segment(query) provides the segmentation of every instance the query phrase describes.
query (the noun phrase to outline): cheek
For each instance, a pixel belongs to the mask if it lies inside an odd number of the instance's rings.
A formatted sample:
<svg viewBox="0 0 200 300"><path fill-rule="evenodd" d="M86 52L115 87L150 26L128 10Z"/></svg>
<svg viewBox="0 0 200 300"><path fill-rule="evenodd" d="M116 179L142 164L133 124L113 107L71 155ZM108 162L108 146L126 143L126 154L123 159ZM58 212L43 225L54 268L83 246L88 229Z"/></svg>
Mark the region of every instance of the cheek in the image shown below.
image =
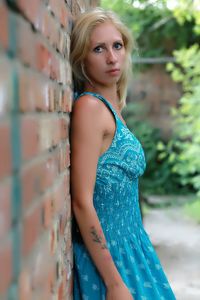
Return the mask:
<svg viewBox="0 0 200 300"><path fill-rule="evenodd" d="M120 58L120 59L123 64L126 60L126 54L125 50L123 51L122 52Z"/></svg>
<svg viewBox="0 0 200 300"><path fill-rule="evenodd" d="M122 67L125 67L127 58L126 55L126 53L122 54L124 55L121 55L119 59Z"/></svg>
<svg viewBox="0 0 200 300"><path fill-rule="evenodd" d="M95 70L100 72L102 69L103 64L101 59L100 57L98 58L90 58L90 59L86 61L85 66L85 70L86 68L87 72L93 75L95 74Z"/></svg>

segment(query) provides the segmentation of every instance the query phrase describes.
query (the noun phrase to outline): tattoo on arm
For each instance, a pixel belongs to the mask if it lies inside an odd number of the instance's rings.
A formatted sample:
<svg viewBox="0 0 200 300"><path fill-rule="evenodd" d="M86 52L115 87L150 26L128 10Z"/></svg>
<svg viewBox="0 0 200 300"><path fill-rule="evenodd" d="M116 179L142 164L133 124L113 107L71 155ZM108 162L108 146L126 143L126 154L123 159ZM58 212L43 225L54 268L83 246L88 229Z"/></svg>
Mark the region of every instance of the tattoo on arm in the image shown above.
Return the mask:
<svg viewBox="0 0 200 300"><path fill-rule="evenodd" d="M92 226L90 232L92 236L94 242L98 243L99 245L100 243L101 249L108 249L106 244L102 242L102 237L99 235L98 234L94 226Z"/></svg>

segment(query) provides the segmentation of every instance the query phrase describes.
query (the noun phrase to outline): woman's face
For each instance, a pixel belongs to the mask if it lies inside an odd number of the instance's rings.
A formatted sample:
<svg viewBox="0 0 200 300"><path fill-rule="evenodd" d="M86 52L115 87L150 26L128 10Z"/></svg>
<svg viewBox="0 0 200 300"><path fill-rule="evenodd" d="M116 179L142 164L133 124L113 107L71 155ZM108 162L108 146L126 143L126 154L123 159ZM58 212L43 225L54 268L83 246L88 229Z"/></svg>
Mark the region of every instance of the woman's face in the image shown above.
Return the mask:
<svg viewBox="0 0 200 300"><path fill-rule="evenodd" d="M121 33L117 30L115 26L110 22L106 22L95 27L91 34L90 39L89 49L84 61L84 68L87 75L91 81L93 85L108 86L112 85L117 83L120 78L125 65L126 53Z"/></svg>

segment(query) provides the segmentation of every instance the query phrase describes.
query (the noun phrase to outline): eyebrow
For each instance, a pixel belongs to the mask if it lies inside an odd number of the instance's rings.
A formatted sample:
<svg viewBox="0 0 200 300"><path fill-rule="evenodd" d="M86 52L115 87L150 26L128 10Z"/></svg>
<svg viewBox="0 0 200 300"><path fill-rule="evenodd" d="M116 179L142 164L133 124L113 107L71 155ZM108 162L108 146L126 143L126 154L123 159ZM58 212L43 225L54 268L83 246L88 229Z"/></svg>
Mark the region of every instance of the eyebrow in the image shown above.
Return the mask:
<svg viewBox="0 0 200 300"><path fill-rule="evenodd" d="M104 42L96 42L95 41L94 46L104 46L107 44ZM117 39L112 42L114 43L119 42L120 43L124 43L122 39Z"/></svg>

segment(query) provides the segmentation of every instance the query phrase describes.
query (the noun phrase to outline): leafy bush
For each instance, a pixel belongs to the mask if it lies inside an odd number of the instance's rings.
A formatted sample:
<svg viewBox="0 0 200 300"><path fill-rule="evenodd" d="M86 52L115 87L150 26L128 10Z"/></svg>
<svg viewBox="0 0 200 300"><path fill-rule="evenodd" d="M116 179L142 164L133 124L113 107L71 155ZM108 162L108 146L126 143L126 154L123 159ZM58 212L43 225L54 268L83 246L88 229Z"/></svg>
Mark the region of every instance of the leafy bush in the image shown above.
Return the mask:
<svg viewBox="0 0 200 300"><path fill-rule="evenodd" d="M165 147L167 153L167 149L173 146L177 150L173 154L173 159L174 165L172 170L181 177L181 183L185 185L191 185L197 192L200 197L200 67L199 63L200 59L200 47L197 45L193 45L192 47L174 52L177 64L168 64L167 70L171 72L174 81L182 83L184 93L179 102L179 107L172 111L175 121L174 133L171 142Z"/></svg>
<svg viewBox="0 0 200 300"><path fill-rule="evenodd" d="M197 199L196 201L192 201L188 203L185 204L183 208L184 213L188 216L194 220L196 220L200 225L200 200Z"/></svg>
<svg viewBox="0 0 200 300"><path fill-rule="evenodd" d="M131 31L138 47L137 51L134 51L133 55L137 58L138 54L142 57L149 57L168 56L172 55L172 51L175 49L179 49L183 47L188 47L194 43L200 42L200 40L193 30L195 23L195 18L187 18L184 23L181 21L183 18L183 11L177 8L176 15L173 14L172 10L168 9L166 0L153 1L149 0L140 0L136 1L126 0L101 0L101 6L107 9L110 9L116 12L126 24ZM176 20L178 15L180 20L180 22ZM187 5L190 9L191 4ZM199 20L198 15L197 18Z"/></svg>

